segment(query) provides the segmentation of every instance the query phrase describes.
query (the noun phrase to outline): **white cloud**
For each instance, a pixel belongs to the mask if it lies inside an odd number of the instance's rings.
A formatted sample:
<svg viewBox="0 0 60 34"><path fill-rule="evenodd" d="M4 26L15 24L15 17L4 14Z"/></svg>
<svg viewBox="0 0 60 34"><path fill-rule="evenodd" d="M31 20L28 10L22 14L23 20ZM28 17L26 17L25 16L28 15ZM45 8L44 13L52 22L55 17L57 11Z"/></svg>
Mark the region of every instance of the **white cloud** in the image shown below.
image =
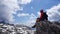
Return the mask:
<svg viewBox="0 0 60 34"><path fill-rule="evenodd" d="M33 13L30 14L26 13L22 13L17 15L19 17L27 17L27 16L29 17L26 19L29 19L24 22L26 23L19 23L22 24L29 26L30 27L34 25L36 21L36 17L37 18ZM27 24L28 24L29 25L27 25Z"/></svg>
<svg viewBox="0 0 60 34"><path fill-rule="evenodd" d="M37 12L38 16L39 18L40 16L40 12Z"/></svg>
<svg viewBox="0 0 60 34"><path fill-rule="evenodd" d="M30 27L34 25L36 21L36 17L37 18L32 12L29 16L29 18L26 22L25 24L24 22L24 24ZM27 25L27 24L28 24L29 25Z"/></svg>
<svg viewBox="0 0 60 34"><path fill-rule="evenodd" d="M0 0L0 21L1 19L6 21L11 22L15 20L13 14L16 14L16 13L18 10L23 10L23 7L19 6L20 3L22 3L22 4L27 4L27 3L30 3L31 0L20 0L20 1L17 0ZM19 3L19 2L21 2ZM26 3L25 3L26 2Z"/></svg>
<svg viewBox="0 0 60 34"><path fill-rule="evenodd" d="M18 0L20 4L27 4L31 2L33 0Z"/></svg>
<svg viewBox="0 0 60 34"><path fill-rule="evenodd" d="M21 13L16 16L20 17L24 16L22 17L26 16L29 16L29 14L27 13Z"/></svg>
<svg viewBox="0 0 60 34"><path fill-rule="evenodd" d="M60 21L60 4L56 5L58 6L54 6L49 9L46 10L48 15L48 19L51 21Z"/></svg>
<svg viewBox="0 0 60 34"><path fill-rule="evenodd" d="M11 14L16 14L16 11L20 9L18 4L17 1L18 0L2 0L4 1L0 1L0 19L7 21L10 21L8 22L13 21L15 20L13 15Z"/></svg>

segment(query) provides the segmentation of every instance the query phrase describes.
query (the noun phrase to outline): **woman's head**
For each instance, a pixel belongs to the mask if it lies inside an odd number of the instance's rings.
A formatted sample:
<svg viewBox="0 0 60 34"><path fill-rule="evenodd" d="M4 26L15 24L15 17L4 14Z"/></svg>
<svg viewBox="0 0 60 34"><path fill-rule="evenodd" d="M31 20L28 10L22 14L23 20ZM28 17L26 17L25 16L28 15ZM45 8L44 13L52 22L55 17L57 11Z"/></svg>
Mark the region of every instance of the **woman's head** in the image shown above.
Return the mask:
<svg viewBox="0 0 60 34"><path fill-rule="evenodd" d="M41 9L40 12L41 14L43 11L43 9Z"/></svg>

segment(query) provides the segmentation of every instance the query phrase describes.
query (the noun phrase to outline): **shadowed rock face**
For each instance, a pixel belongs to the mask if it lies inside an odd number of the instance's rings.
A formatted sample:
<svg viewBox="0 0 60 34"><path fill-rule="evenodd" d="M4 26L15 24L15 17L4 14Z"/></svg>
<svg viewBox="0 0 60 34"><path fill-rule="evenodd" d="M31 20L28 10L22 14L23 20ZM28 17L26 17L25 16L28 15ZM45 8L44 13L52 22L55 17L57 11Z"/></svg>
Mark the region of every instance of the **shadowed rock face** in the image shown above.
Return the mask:
<svg viewBox="0 0 60 34"><path fill-rule="evenodd" d="M56 34L60 34L59 31L60 33L60 23L59 22L55 22L45 21L41 21L37 23L36 24L36 34L40 34L42 32L48 32L52 34L51 32L54 32ZM40 25L42 22L42 26Z"/></svg>

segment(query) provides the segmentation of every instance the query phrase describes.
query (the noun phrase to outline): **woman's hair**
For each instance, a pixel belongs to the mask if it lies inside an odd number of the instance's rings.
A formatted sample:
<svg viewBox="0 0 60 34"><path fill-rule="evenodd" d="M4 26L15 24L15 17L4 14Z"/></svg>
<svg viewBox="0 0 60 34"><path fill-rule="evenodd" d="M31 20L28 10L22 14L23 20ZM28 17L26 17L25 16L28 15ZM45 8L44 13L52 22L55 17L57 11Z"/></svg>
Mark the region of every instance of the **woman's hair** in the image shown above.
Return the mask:
<svg viewBox="0 0 60 34"><path fill-rule="evenodd" d="M43 12L43 9L41 9L40 12Z"/></svg>

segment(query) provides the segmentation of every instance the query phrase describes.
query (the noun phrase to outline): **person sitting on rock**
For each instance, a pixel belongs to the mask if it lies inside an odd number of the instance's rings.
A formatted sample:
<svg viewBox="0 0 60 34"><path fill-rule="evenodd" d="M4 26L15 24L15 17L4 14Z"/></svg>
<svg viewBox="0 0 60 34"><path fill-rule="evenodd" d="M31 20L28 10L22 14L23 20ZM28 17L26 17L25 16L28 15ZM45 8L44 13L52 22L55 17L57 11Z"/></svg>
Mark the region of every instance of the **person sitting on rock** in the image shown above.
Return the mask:
<svg viewBox="0 0 60 34"><path fill-rule="evenodd" d="M48 20L48 16L45 11L44 13L43 10L44 9L40 10L40 21L43 21Z"/></svg>

